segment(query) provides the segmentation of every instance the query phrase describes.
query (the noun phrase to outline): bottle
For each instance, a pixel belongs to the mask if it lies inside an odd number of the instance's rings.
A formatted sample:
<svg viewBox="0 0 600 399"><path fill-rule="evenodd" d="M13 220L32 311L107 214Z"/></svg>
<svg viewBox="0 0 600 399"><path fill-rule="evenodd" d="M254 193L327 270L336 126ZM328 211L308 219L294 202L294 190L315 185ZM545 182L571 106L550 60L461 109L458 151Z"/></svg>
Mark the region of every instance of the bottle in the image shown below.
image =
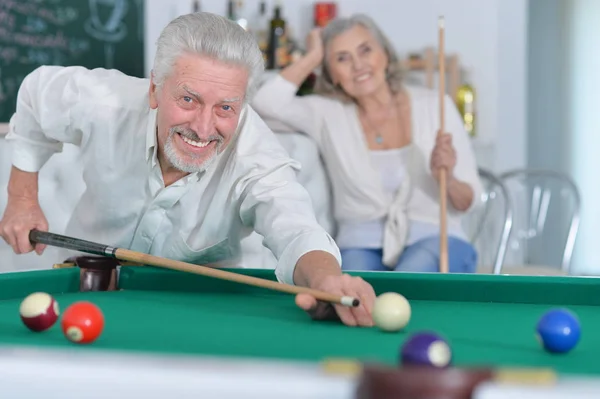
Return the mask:
<svg viewBox="0 0 600 399"><path fill-rule="evenodd" d="M230 0L228 1L227 14L227 18L230 20L235 21L236 19L235 7L235 3L234 0Z"/></svg>
<svg viewBox="0 0 600 399"><path fill-rule="evenodd" d="M265 66L267 66L268 55L269 37L269 31L270 21L267 15L266 10L266 0L261 0L258 13L253 19L250 30L254 36L263 55Z"/></svg>
<svg viewBox="0 0 600 399"><path fill-rule="evenodd" d="M314 27L325 27L330 21L336 17L337 13L337 4L334 2L316 2L314 4L313 11Z"/></svg>
<svg viewBox="0 0 600 399"><path fill-rule="evenodd" d="M243 0L238 0L236 4L235 13L235 17L236 17L235 21L245 30L248 31L249 27L248 24L248 19L246 18L244 9L245 5Z"/></svg>
<svg viewBox="0 0 600 399"><path fill-rule="evenodd" d="M301 96L305 96L309 95L313 93L316 81L317 75L313 72L311 72L308 77L304 80L298 89L296 93L296 95Z"/></svg>
<svg viewBox="0 0 600 399"><path fill-rule="evenodd" d="M475 89L472 85L468 71L465 71L463 81L464 82L458 89L456 99L457 108L462 118L465 130L472 137L476 137L476 111L475 107L476 95Z"/></svg>
<svg viewBox="0 0 600 399"><path fill-rule="evenodd" d="M196 13L201 11L201 7L200 0L194 0L193 5L193 12Z"/></svg>
<svg viewBox="0 0 600 399"><path fill-rule="evenodd" d="M227 18L235 22L239 25L245 30L248 30L248 22L244 15L244 4L243 0L239 0L235 1L233 0L229 0L227 10Z"/></svg>
<svg viewBox="0 0 600 399"><path fill-rule="evenodd" d="M280 69L286 66L288 62L288 57L287 52L288 48L286 34L286 22L281 15L281 6L278 1L274 9L274 15L270 22L269 33L269 42L267 68L270 69Z"/></svg>

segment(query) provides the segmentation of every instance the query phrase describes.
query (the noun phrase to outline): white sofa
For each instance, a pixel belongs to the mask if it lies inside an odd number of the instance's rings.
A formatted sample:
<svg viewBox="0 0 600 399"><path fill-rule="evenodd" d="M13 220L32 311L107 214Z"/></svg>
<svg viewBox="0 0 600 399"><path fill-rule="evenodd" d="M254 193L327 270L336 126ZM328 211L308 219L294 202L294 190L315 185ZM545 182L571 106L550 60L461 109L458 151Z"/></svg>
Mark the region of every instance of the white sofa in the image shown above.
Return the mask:
<svg viewBox="0 0 600 399"><path fill-rule="evenodd" d="M53 232L62 233L73 209L84 188L78 157L78 149L71 145L66 145L63 152L51 158L40 174L40 202ZM313 205L319 221L329 232L333 232L334 226L330 210L331 206L328 182L322 162L314 142L304 135L291 132L277 134L282 144L293 158L297 159L303 166L297 178L306 187L313 201ZM23 255L16 255L4 241L0 239L0 272L51 268L54 263L60 262L55 253L56 249L48 248L41 257L34 253ZM275 268L275 259L270 251L262 245L262 237L254 233L244 241L244 265L249 268ZM7 197L6 188L8 183L11 165L10 145L1 134L0 137L0 214L4 213Z"/></svg>

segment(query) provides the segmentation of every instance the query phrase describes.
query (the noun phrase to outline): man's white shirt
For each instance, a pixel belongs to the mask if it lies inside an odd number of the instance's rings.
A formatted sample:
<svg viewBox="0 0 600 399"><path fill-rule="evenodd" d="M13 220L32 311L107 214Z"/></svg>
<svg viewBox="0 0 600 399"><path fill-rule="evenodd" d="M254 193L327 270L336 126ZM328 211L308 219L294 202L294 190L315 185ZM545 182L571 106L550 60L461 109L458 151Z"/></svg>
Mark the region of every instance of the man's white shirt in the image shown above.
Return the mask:
<svg viewBox="0 0 600 399"><path fill-rule="evenodd" d="M341 262L339 250L331 236L317 222L308 193L295 179L300 165L289 157L274 135L250 106L243 109L235 137L208 171L189 175L165 188L157 156L156 127L156 111L149 108L148 96L149 80L127 76L115 70L46 66L37 69L25 79L18 94L16 112L11 119L7 138L14 145L12 164L23 171L38 172L52 155L61 151L63 143L72 143L80 148L85 190L67 225L65 234L92 241L197 264L206 264L218 267L253 267L241 264L241 240L254 230L264 237L264 245L279 259L275 272L280 281L292 284L295 264L302 255L313 250L323 250L332 254ZM69 251L64 251L64 257L75 255Z"/></svg>

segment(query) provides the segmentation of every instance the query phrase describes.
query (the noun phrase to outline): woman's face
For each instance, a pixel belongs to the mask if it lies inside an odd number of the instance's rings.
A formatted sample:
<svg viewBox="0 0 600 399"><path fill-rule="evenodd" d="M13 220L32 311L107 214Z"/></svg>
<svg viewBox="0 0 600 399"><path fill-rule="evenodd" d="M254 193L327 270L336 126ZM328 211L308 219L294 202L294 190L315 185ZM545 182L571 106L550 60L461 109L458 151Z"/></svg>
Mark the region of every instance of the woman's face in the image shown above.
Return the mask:
<svg viewBox="0 0 600 399"><path fill-rule="evenodd" d="M361 26L355 26L334 38L329 44L327 50L327 59L330 75L334 84L339 84L347 94L354 98L358 98L372 94L386 84L386 71L388 60L384 50L372 34L365 28Z"/></svg>

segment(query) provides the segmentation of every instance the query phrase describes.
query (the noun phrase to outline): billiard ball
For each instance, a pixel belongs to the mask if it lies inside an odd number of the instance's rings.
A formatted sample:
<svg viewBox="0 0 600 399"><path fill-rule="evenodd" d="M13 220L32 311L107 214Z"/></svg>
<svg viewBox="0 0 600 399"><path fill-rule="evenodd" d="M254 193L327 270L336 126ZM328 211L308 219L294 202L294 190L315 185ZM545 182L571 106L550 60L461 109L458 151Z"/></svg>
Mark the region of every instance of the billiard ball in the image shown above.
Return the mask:
<svg viewBox="0 0 600 399"><path fill-rule="evenodd" d="M543 314L537 325L536 332L539 339L544 349L553 353L565 353L573 349L578 343L581 334L580 323L577 316L572 312L567 309L561 308L552 309Z"/></svg>
<svg viewBox="0 0 600 399"><path fill-rule="evenodd" d="M65 309L61 322L62 329L63 333L68 340L72 342L81 344L94 342L99 337L103 330L104 326L104 316L100 308L91 302L85 301L80 301L74 303Z"/></svg>
<svg viewBox="0 0 600 399"><path fill-rule="evenodd" d="M402 346L401 355L401 364L408 366L428 366L436 368L445 368L450 365L452 358L452 352L449 345L445 339L441 336L432 332L420 332L414 334L408 338Z"/></svg>
<svg viewBox="0 0 600 399"><path fill-rule="evenodd" d="M372 315L374 324L383 331L394 332L402 329L409 323L411 316L411 308L410 304L406 298L398 293L390 292L379 295L376 299L373 309Z"/></svg>
<svg viewBox="0 0 600 399"><path fill-rule="evenodd" d="M29 295L21 302L19 311L22 322L32 331L39 332L46 330L53 326L59 317L59 306L56 300L49 294L41 292L36 292Z"/></svg>

